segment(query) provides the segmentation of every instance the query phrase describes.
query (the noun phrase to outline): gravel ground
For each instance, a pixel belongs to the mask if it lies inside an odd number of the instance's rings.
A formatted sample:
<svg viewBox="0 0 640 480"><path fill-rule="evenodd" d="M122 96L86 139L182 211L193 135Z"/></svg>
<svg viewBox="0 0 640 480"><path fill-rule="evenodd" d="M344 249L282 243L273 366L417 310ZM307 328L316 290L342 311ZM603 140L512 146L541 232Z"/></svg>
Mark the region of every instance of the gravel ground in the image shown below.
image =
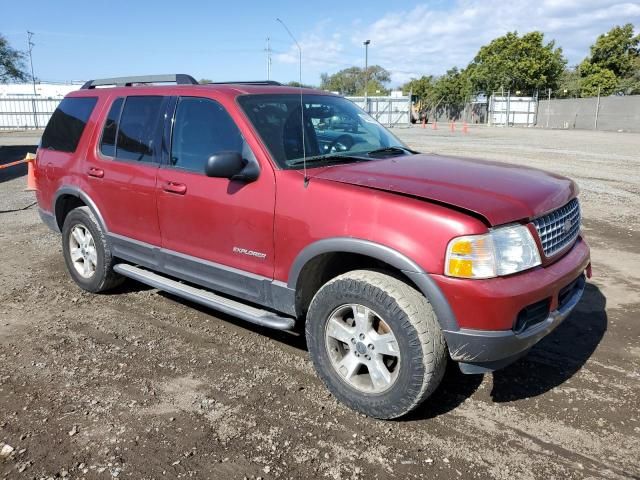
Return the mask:
<svg viewBox="0 0 640 480"><path fill-rule="evenodd" d="M640 306L639 135L590 132L471 128L469 133L413 128L395 132L415 149L451 155L474 156L535 166L572 176L580 183L586 231L593 250L594 277L576 311L525 358L495 375L465 376L450 368L440 389L417 413L400 421L386 422L359 416L336 402L315 376L302 338L294 334L264 330L131 282L107 296L83 293L66 274L58 237L41 224L34 207L16 211L33 203L33 193L24 192L25 177L0 177L0 320L0 478L215 478L228 479L317 478L341 479L434 478L640 478ZM0 134L0 145L29 146L38 142L33 135ZM0 146L0 163L7 161L8 149Z"/></svg>

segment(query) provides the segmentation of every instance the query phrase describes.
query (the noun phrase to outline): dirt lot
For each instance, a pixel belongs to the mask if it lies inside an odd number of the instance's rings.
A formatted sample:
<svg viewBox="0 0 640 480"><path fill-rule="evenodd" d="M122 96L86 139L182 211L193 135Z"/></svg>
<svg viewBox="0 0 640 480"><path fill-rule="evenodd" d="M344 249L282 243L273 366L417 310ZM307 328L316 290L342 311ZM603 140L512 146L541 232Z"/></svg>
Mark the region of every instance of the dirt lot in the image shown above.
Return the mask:
<svg viewBox="0 0 640 480"><path fill-rule="evenodd" d="M110 295L84 294L66 275L58 237L41 225L34 207L12 212L33 203L33 194L23 192L25 178L0 177L0 272L0 451L12 453L0 459L0 478L259 478L401 479L410 478L640 478L640 156L640 135L592 132L473 128L469 134L417 128L396 131L408 144L419 150L466 156L478 156L536 166L574 177L580 184L586 231L593 249L594 276L577 311L521 361L491 376L463 376L451 367L440 390L413 416L394 422L377 421L356 414L335 402L314 374L302 338L292 334L268 331L198 307L132 282ZM34 145L34 137L2 134L0 145ZM10 150L2 147L0 160L5 161Z"/></svg>

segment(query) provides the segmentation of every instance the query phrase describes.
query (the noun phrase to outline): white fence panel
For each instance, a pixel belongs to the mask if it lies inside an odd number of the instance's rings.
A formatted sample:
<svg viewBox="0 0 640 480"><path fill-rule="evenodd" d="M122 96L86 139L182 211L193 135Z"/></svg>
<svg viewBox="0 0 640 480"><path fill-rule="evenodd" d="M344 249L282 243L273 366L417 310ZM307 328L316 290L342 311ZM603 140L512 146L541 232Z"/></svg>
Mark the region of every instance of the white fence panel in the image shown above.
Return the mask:
<svg viewBox="0 0 640 480"><path fill-rule="evenodd" d="M373 97L345 97L353 102L359 107L371 115L379 122L384 125L391 127L396 126L405 126L410 125L411 100L409 96L375 96Z"/></svg>
<svg viewBox="0 0 640 480"><path fill-rule="evenodd" d="M534 126L536 122L537 104L536 97L491 96L489 107L489 116L488 121L490 125L501 125Z"/></svg>
<svg viewBox="0 0 640 480"><path fill-rule="evenodd" d="M20 130L44 128L63 97L46 98L22 95L13 97L4 97L0 98L0 130Z"/></svg>

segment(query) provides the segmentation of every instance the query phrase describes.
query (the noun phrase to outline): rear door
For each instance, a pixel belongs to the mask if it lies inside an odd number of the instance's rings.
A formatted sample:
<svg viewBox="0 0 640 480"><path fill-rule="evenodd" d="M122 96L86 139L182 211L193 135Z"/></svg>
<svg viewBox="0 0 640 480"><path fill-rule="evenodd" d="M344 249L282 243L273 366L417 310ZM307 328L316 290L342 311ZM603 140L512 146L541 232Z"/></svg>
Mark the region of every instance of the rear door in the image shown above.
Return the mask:
<svg viewBox="0 0 640 480"><path fill-rule="evenodd" d="M161 142L166 105L170 98L161 96L131 96L113 98L108 115L102 129L97 149L88 153L85 174L87 192L99 208L110 234L114 234L158 246L161 242L157 213L156 180L160 156L159 150Z"/></svg>

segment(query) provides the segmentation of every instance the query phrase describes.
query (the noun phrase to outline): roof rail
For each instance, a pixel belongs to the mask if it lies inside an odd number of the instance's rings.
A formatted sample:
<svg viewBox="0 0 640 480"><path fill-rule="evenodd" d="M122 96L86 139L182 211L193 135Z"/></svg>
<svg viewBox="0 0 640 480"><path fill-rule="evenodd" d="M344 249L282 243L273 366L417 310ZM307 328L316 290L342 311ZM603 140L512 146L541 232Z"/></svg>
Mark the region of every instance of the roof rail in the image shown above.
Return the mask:
<svg viewBox="0 0 640 480"><path fill-rule="evenodd" d="M119 77L91 80L86 82L80 89L92 89L98 86L106 86L110 85L115 86L131 86L135 84L166 83L173 82L177 84L197 85L198 83L192 76L185 74L170 74L166 75L149 75L141 76Z"/></svg>
<svg viewBox="0 0 640 480"><path fill-rule="evenodd" d="M215 84L224 85L229 84L252 85L266 85L281 86L283 85L279 82L271 80L252 80L248 81L227 81L211 82L207 82L207 84Z"/></svg>

